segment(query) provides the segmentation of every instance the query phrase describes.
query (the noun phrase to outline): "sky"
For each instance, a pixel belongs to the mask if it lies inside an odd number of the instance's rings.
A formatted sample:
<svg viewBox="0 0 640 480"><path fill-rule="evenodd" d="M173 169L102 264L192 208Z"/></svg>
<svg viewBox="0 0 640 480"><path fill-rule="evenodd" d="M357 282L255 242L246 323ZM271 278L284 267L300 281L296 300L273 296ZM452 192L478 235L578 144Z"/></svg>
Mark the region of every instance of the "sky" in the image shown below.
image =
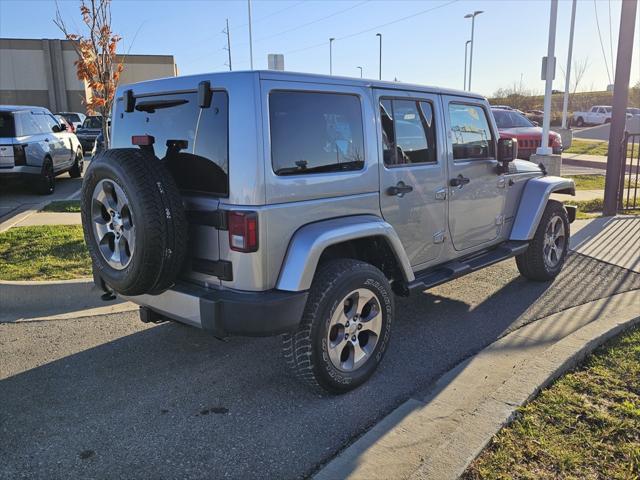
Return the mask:
<svg viewBox="0 0 640 480"><path fill-rule="evenodd" d="M472 90L490 97L497 89L518 85L535 93L544 93L544 82L540 79L541 59L547 52L550 0L252 0L254 69L267 69L267 53L284 53L286 70L329 74L329 38L333 36L333 71L334 75L359 76L361 65L365 77L377 79L379 47L377 32L382 34L382 79L463 89L464 45L470 37L471 23L464 15L475 10L484 12L476 17L472 83ZM123 36L120 52L174 55L180 75L227 70L225 20L229 19L233 70L246 70L250 68L247 0L113 0L113 30ZM611 56L615 61L622 0L578 0L573 58L589 65L578 90L604 90L613 78ZM0 0L0 38L62 38L52 20L55 14L55 0ZM564 79L561 68L566 68L571 6L570 0L559 0L556 51L558 66L553 88L564 91ZM79 0L59 0L61 11L68 24L80 28ZM640 22L637 18L630 80L632 85L640 80ZM601 45L596 20L596 10L602 41Z"/></svg>

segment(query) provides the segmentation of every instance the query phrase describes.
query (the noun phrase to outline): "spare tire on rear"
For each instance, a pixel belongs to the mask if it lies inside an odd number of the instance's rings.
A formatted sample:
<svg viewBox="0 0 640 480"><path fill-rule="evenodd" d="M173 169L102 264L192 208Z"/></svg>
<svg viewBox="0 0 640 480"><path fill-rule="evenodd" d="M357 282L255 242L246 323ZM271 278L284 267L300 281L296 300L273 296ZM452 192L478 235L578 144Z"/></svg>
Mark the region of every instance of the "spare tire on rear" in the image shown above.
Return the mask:
<svg viewBox="0 0 640 480"><path fill-rule="evenodd" d="M123 295L158 294L170 287L175 281L184 261L187 247L187 223L178 188L162 161L149 152L134 148L106 150L90 163L83 182L81 200L82 221L85 240L96 272L113 290Z"/></svg>

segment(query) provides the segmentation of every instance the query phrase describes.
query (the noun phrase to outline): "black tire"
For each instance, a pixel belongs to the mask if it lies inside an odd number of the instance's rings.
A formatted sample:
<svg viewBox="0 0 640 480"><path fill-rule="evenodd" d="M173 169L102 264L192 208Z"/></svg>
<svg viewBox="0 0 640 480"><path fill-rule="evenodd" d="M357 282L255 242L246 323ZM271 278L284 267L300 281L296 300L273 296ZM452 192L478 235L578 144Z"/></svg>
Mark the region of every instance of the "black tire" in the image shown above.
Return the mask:
<svg viewBox="0 0 640 480"><path fill-rule="evenodd" d="M351 259L336 259L328 262L319 268L313 281L301 323L297 331L283 336L283 352L285 361L299 380L316 390L322 390L334 394L341 394L354 389L371 377L382 359L388 345L394 313L394 303L392 290L387 279L382 272L373 266L364 262ZM374 294L382 316L380 334L372 338L376 342L362 365L350 372L342 371L332 363L328 350L330 319L337 308L347 308L339 302L356 289L364 289ZM356 336L363 346L361 334L356 332Z"/></svg>
<svg viewBox="0 0 640 480"><path fill-rule="evenodd" d="M78 178L82 176L84 166L83 153L82 147L79 147L76 153L75 161L73 165L69 171L70 178Z"/></svg>
<svg viewBox="0 0 640 480"><path fill-rule="evenodd" d="M560 272L564 264L568 250L570 235L570 226L567 213L562 203L554 200L548 202L541 220L533 239L530 243L528 248L523 254L516 256L516 261L518 269L523 276L529 279L537 281L548 281L554 279ZM551 264L544 259L548 250L545 241L545 237L550 225L557 217L562 224L564 236L560 255L553 255L557 260L557 264Z"/></svg>
<svg viewBox="0 0 640 480"><path fill-rule="evenodd" d="M96 271L113 290L123 295L158 294L170 287L174 282L185 259L187 246L187 223L178 188L161 161L151 154L138 149L115 149L102 152L90 165L82 182L81 207L84 237ZM114 268L106 259L98 244L96 229L92 216L93 193L99 183L104 180L122 189L130 204L130 220L135 229L132 252L127 265L120 269Z"/></svg>
<svg viewBox="0 0 640 480"><path fill-rule="evenodd" d="M604 124L608 124L611 123L611 119L610 118L606 118L608 119L605 119Z"/></svg>
<svg viewBox="0 0 640 480"><path fill-rule="evenodd" d="M53 168L53 164L50 158L45 158L42 168L41 172L34 180L34 189L38 195L50 195L54 193L55 189L55 174Z"/></svg>
<svg viewBox="0 0 640 480"><path fill-rule="evenodd" d="M576 122L576 126L579 127L583 127L584 125L584 119L582 117L578 117L577 121Z"/></svg>

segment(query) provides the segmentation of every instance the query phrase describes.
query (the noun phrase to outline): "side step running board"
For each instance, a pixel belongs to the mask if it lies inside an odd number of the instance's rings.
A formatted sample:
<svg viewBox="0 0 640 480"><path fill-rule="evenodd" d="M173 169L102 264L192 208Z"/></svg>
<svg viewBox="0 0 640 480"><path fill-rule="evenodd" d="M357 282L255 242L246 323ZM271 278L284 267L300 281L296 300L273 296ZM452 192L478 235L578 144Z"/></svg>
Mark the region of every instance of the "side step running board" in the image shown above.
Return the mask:
<svg viewBox="0 0 640 480"><path fill-rule="evenodd" d="M434 287L441 284L480 269L494 264L522 253L528 248L528 242L524 241L509 241L493 249L463 260L452 261L425 271L416 273L416 279L408 284L409 291L422 290Z"/></svg>

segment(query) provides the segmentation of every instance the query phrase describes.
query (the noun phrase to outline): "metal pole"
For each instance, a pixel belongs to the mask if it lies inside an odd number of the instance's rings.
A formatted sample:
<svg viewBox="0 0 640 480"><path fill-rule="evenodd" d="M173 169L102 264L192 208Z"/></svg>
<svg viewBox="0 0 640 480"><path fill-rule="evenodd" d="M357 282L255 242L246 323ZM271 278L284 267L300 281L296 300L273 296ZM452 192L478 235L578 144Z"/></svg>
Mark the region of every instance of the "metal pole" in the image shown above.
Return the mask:
<svg viewBox="0 0 640 480"><path fill-rule="evenodd" d="M575 20L576 8L577 0L573 0L572 5L570 31L568 52L566 72L565 87L563 102L562 125L563 130L567 128L567 122L568 106L570 83L571 66L574 34Z"/></svg>
<svg viewBox="0 0 640 480"><path fill-rule="evenodd" d="M226 20L226 26L227 42L228 58L229 70L232 71L232 62L231 51L230 34L228 18Z"/></svg>
<svg viewBox="0 0 640 480"><path fill-rule="evenodd" d="M360 71L360 78L363 78L363 67L359 66L355 68L358 68Z"/></svg>
<svg viewBox="0 0 640 480"><path fill-rule="evenodd" d="M248 17L249 37L250 59L250 69L253 70L253 58L252 37L252 30L251 9L251 0L248 0Z"/></svg>
<svg viewBox="0 0 640 480"><path fill-rule="evenodd" d="M536 152L539 155L550 155L552 151L548 144L550 127L551 105L552 90L555 58L554 56L557 16L558 0L551 0L550 16L547 60L545 78L546 80L545 89L543 123L543 129L541 143Z"/></svg>
<svg viewBox="0 0 640 480"><path fill-rule="evenodd" d="M382 76L382 36L380 32L375 35L379 37L379 80L381 80Z"/></svg>
<svg viewBox="0 0 640 480"><path fill-rule="evenodd" d="M464 71L464 82L463 90L467 90L467 66L468 50L468 46L470 42L471 44L471 40L467 40L465 44Z"/></svg>
<svg viewBox="0 0 640 480"><path fill-rule="evenodd" d="M611 121L605 187L603 215L607 216L616 215L618 204L618 189L622 183L621 179L624 174L623 162L626 157L626 151L623 156L622 145L626 119L626 110L628 99L629 82L634 42L634 35L637 4L637 0L627 0L622 3L617 56Z"/></svg>
<svg viewBox="0 0 640 480"><path fill-rule="evenodd" d="M471 91L472 65L473 58L474 44L474 31L475 15L473 15L472 19L471 40L470 56L469 65L468 91Z"/></svg>
<svg viewBox="0 0 640 480"><path fill-rule="evenodd" d="M329 42L330 64L330 75L332 75L332 44L335 39L336 38L329 38Z"/></svg>

